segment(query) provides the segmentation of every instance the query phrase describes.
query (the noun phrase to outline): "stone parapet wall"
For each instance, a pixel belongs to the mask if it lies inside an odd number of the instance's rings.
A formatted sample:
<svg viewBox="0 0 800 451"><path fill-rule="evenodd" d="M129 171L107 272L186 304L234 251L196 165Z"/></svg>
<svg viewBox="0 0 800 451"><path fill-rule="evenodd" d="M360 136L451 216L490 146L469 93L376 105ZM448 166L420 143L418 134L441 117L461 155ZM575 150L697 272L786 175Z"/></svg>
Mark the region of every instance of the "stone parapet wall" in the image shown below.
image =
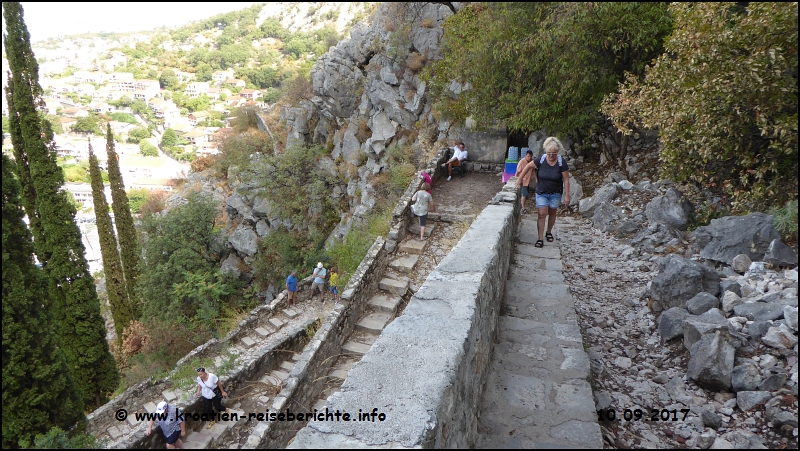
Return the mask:
<svg viewBox="0 0 800 451"><path fill-rule="evenodd" d="M299 432L289 448L374 447L434 448L473 447L477 435L478 409L486 381L514 240L519 218L519 205L512 180L495 197L495 204L487 206L475 220L460 241L434 270L410 301L403 314L390 323L360 362L351 369L341 389L328 400L328 409L357 416L359 409L370 413L374 407L386 416L384 422L311 422Z"/></svg>
<svg viewBox="0 0 800 451"><path fill-rule="evenodd" d="M327 375L341 353L341 349L354 330L356 322L361 318L372 295L376 292L379 281L388 265L389 256L383 237L378 237L342 292L342 303L336 305L321 326L291 372L282 389L269 410L275 412L290 410L295 413L302 412L309 412L323 390ZM283 448L294 435L298 424L293 422L264 422L258 424L243 447L248 448Z"/></svg>

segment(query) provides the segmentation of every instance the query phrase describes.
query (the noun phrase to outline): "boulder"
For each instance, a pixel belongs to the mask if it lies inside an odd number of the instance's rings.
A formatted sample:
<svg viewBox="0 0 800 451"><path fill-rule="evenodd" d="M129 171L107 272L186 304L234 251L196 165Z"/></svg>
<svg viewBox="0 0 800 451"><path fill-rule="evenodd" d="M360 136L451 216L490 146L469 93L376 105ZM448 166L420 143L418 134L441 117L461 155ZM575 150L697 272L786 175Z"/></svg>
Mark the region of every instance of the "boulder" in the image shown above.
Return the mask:
<svg viewBox="0 0 800 451"><path fill-rule="evenodd" d="M570 205L580 205L580 202L583 198L583 190L582 185L577 177L571 174L569 182L570 182ZM564 202L564 198L562 195L562 205Z"/></svg>
<svg viewBox="0 0 800 451"><path fill-rule="evenodd" d="M761 339L768 331L773 325L772 321L755 321L749 325L747 332L751 337Z"/></svg>
<svg viewBox="0 0 800 451"><path fill-rule="evenodd" d="M741 289L741 285L736 280L728 278L729 279L724 279L720 281L720 292L723 296L728 291L732 292L739 296L742 294Z"/></svg>
<svg viewBox="0 0 800 451"><path fill-rule="evenodd" d="M658 322L658 328L662 341L668 341L678 337L682 337L684 333L683 330L683 320L689 316L689 312L683 308L673 307L663 312L660 316Z"/></svg>
<svg viewBox="0 0 800 451"><path fill-rule="evenodd" d="M777 349L792 349L797 343L797 337L795 337L793 332L789 327L784 324L780 324L779 326L770 327L766 334L762 337L762 342L767 345Z"/></svg>
<svg viewBox="0 0 800 451"><path fill-rule="evenodd" d="M220 268L223 273L231 274L238 278L242 274L241 267L244 263L235 253L231 252L228 256L222 263Z"/></svg>
<svg viewBox="0 0 800 451"><path fill-rule="evenodd" d="M717 429L722 426L722 419L713 409L709 408L701 408L701 418L705 427L708 427L713 429Z"/></svg>
<svg viewBox="0 0 800 451"><path fill-rule="evenodd" d="M685 307L685 302L701 292L706 292L716 296L719 292L719 285L720 275L715 271L710 269L705 266L675 254L671 254L659 260L659 273L652 282L649 295L665 308L678 307Z"/></svg>
<svg viewBox="0 0 800 451"><path fill-rule="evenodd" d="M658 196L646 205L646 212L647 218L650 223L662 223L672 228L681 230L685 230L688 223L694 215L695 209L689 200L678 190L674 188L669 188L663 196Z"/></svg>
<svg viewBox="0 0 800 451"><path fill-rule="evenodd" d="M651 223L644 229L640 229L638 233L631 239L631 245L641 248L648 252L653 252L656 246L659 246L669 242L678 237L677 233L667 225L660 223Z"/></svg>
<svg viewBox="0 0 800 451"><path fill-rule="evenodd" d="M742 316L752 321L765 321L778 319L782 317L784 304L777 302L752 302L736 305L733 310L736 316Z"/></svg>
<svg viewBox="0 0 800 451"><path fill-rule="evenodd" d="M728 314L732 312L736 306L744 303L745 301L741 299L741 297L732 291L728 291L723 294L722 303L723 311Z"/></svg>
<svg viewBox="0 0 800 451"><path fill-rule="evenodd" d="M752 262L748 255L744 254L739 254L734 257L731 264L732 269L736 272L740 274L744 274L749 268Z"/></svg>
<svg viewBox="0 0 800 451"><path fill-rule="evenodd" d="M687 349L691 350L693 345L699 341L705 336L716 331L728 331L728 322L720 310L715 308L708 311L698 316L691 316L686 318L683 323L684 339L684 344Z"/></svg>
<svg viewBox="0 0 800 451"><path fill-rule="evenodd" d="M759 385L757 390L764 391L776 391L782 388L787 379L787 374L783 373L777 373L767 376Z"/></svg>
<svg viewBox="0 0 800 451"><path fill-rule="evenodd" d="M770 392L766 391L741 391L737 393L737 405L742 412L748 411L760 404L766 403L772 396Z"/></svg>
<svg viewBox="0 0 800 451"><path fill-rule="evenodd" d="M796 306L785 305L783 309L783 313L786 325L790 328L796 333L798 332L798 307Z"/></svg>
<svg viewBox="0 0 800 451"><path fill-rule="evenodd" d="M705 240L704 236L710 238L700 253L700 257L731 265L735 256L745 254L753 261L761 261L771 242L781 237L773 225L773 216L758 212L742 216L730 216L712 220L708 226L698 228L694 233L699 246Z"/></svg>
<svg viewBox="0 0 800 451"><path fill-rule="evenodd" d="M618 195L618 186L614 183L609 183L597 189L592 197L582 199L579 203L579 211L582 216L587 217L592 217L594 214L594 210L602 204L613 200Z"/></svg>
<svg viewBox="0 0 800 451"><path fill-rule="evenodd" d="M731 388L731 374L733 369L735 348L732 344L732 338L727 331L720 330L705 336L691 347L691 357L689 361L687 375L699 385L711 390L726 390Z"/></svg>
<svg viewBox="0 0 800 451"><path fill-rule="evenodd" d="M797 255L794 250L776 238L775 240L771 241L767 250L764 256L764 261L775 266L792 266L797 265L798 261Z"/></svg>
<svg viewBox="0 0 800 451"><path fill-rule="evenodd" d="M252 228L248 227L243 223L239 225L231 235L228 240L231 246L239 252L246 255L251 256L255 255L258 249L258 237L256 233Z"/></svg>
<svg viewBox="0 0 800 451"><path fill-rule="evenodd" d="M719 307L719 301L717 297L705 292L700 292L686 303L686 310L693 315L700 315L710 310L710 309Z"/></svg>
<svg viewBox="0 0 800 451"><path fill-rule="evenodd" d="M615 231L618 223L624 214L623 209L610 203L603 203L596 208L592 218L593 226L601 231L609 233Z"/></svg>
<svg viewBox="0 0 800 451"><path fill-rule="evenodd" d="M752 360L747 359L733 368L731 376L731 382L733 390L737 392L742 391L753 391L758 389L758 387L762 380L760 369Z"/></svg>

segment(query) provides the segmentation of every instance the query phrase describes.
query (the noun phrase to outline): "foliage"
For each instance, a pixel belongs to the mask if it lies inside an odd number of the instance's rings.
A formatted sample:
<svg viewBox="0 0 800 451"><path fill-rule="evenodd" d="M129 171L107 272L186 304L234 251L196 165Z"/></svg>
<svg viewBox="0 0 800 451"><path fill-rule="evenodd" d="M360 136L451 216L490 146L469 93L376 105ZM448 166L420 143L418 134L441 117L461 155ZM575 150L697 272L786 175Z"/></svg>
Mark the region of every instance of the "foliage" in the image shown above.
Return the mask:
<svg viewBox="0 0 800 451"><path fill-rule="evenodd" d="M249 106L243 106L238 108L233 109L231 113L230 126L237 132L243 132L249 129L258 129L258 122L257 117L259 110L257 107Z"/></svg>
<svg viewBox="0 0 800 451"><path fill-rule="evenodd" d="M117 386L118 374L106 340L105 324L100 311L100 304L85 256L81 233L74 220L75 211L61 188L63 184L63 171L57 166L52 131L47 121L42 121L36 107L43 92L38 81L38 68L30 44L30 37L22 17L22 6L18 3L4 3L3 7L6 29L4 44L10 73L7 94L12 139L19 178L23 188L23 202L34 236L34 249L48 279L61 346L78 390L87 406L93 408L103 403L107 395Z"/></svg>
<svg viewBox="0 0 800 451"><path fill-rule="evenodd" d="M501 120L511 129L530 131L548 128L552 134L591 128L597 119L597 108L605 94L614 91L625 70L640 72L644 64L660 53L662 40L672 27L665 3L586 3L472 3L445 20L443 42L444 58L425 67L423 78L428 81L438 109L454 119L462 121L471 116L480 128L495 126Z"/></svg>
<svg viewBox="0 0 800 451"><path fill-rule="evenodd" d="M200 330L213 331L215 327L214 321L220 304L224 302L237 303L228 296L236 287L235 282L219 274L215 268L218 257L212 249L218 234L214 228L217 206L213 201L198 194L191 194L187 203L169 211L164 216L156 215L144 216L142 224L146 239L144 245L144 258L141 265L138 287L144 301L145 318L149 320L165 317L173 318L193 332ZM213 291L203 291L205 287L213 286Z"/></svg>
<svg viewBox="0 0 800 451"><path fill-rule="evenodd" d="M97 117L93 115L81 118L78 118L76 122L72 128L73 131L79 133L91 133L95 135L102 135L102 132L99 127Z"/></svg>
<svg viewBox="0 0 800 451"><path fill-rule="evenodd" d="M159 155L158 150L155 146L151 144L146 140L140 140L139 146L141 154L145 156L156 157Z"/></svg>
<svg viewBox="0 0 800 451"><path fill-rule="evenodd" d="M112 198L112 207L115 217L116 227L120 249L120 254L131 310L134 318L138 318L140 314L140 303L137 298L135 288L138 275L138 267L140 253L138 241L129 203L119 165L119 159L116 153L114 141L110 139L111 133L110 125L108 126L106 144L108 175Z"/></svg>
<svg viewBox="0 0 800 451"><path fill-rule="evenodd" d="M137 124L138 122L134 116L130 114L126 113L118 112L114 112L110 115L112 120L120 122L130 123L133 124Z"/></svg>
<svg viewBox="0 0 800 451"><path fill-rule="evenodd" d="M663 148L660 155L664 176L721 189L732 197L734 210L762 209L769 206L781 206L788 200L797 198L798 143L797 138L797 9L794 3L751 3L743 10L732 3L674 3L669 7L675 19L675 31L665 43L666 52L649 66L643 81L629 74L618 95L607 98L602 110L627 134L635 126L658 128Z"/></svg>
<svg viewBox="0 0 800 451"><path fill-rule="evenodd" d="M17 448L20 441L30 441L34 434L44 432L54 424L67 428L82 418L83 404L71 378L64 356L60 349L49 306L51 302L47 293L47 283L41 271L33 264L33 249L29 232L23 220L24 213L21 206L20 187L13 173L13 162L4 154L2 160L2 302L3 356L2 383L3 425L2 442L4 448Z"/></svg>
<svg viewBox="0 0 800 451"><path fill-rule="evenodd" d="M774 217L774 226L780 231L785 242L792 242L797 240L798 234L798 199L785 202L784 206L779 208L773 207L768 210L768 213Z"/></svg>
<svg viewBox="0 0 800 451"><path fill-rule="evenodd" d="M89 148L90 172L95 215L101 250L104 271L106 278L106 290L117 336L117 342L121 344L123 329L133 318L127 291L114 228L109 213L109 206L105 197L103 183L97 158L93 152L90 143Z"/></svg>
<svg viewBox="0 0 800 451"><path fill-rule="evenodd" d="M158 79L161 88L173 91L177 90L180 83L176 75L172 69L167 68L162 71Z"/></svg>
<svg viewBox="0 0 800 451"><path fill-rule="evenodd" d="M145 188L134 188L127 191L127 196L129 201L129 205L132 212L138 214L140 213L142 207L146 201L149 193L149 190Z"/></svg>
<svg viewBox="0 0 800 451"><path fill-rule="evenodd" d="M101 449L106 447L104 441L99 440L90 433L80 432L68 433L56 426L51 429L45 434L40 434L35 437L32 447L36 449Z"/></svg>
<svg viewBox="0 0 800 451"><path fill-rule="evenodd" d="M141 126L133 129L128 132L128 137L127 139L129 143L133 143L138 144L142 139L149 138L151 135L150 131L145 127Z"/></svg>
<svg viewBox="0 0 800 451"><path fill-rule="evenodd" d="M167 128L162 135L161 145L164 146L171 147L176 145L178 141L177 133L171 128Z"/></svg>
<svg viewBox="0 0 800 451"><path fill-rule="evenodd" d="M218 147L220 153L216 157L214 164L216 172L220 177L227 178L230 168L234 166L241 168L249 167L251 155L258 153L271 153L272 149L272 141L267 134L256 130L251 130L241 133L233 133L229 134L223 138Z"/></svg>
<svg viewBox="0 0 800 451"><path fill-rule="evenodd" d="M52 129L55 134L64 134L64 129L60 122L60 117L55 115L46 115L45 118L49 122ZM6 132L4 129L4 133Z"/></svg>

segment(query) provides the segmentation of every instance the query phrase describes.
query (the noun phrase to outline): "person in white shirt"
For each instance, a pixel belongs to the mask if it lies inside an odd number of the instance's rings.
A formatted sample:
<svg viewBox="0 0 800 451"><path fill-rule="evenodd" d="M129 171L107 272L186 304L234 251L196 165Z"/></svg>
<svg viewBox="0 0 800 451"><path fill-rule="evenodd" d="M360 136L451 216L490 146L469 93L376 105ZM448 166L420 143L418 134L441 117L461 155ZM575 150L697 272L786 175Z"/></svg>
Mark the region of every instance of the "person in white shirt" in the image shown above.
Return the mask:
<svg viewBox="0 0 800 451"><path fill-rule="evenodd" d="M196 369L198 376L196 379L198 385L195 397L202 395L204 415L209 418L214 414L214 407L218 413L228 411L221 405L221 398L229 396L215 374L206 372L204 366ZM206 428L210 428L216 423L212 418ZM221 391L219 396L213 391L216 387Z"/></svg>
<svg viewBox="0 0 800 451"><path fill-rule="evenodd" d="M442 164L442 168L447 167L448 171L448 176L447 181L450 181L452 176L452 168L457 166L461 166L462 162L467 159L467 151L464 151L465 147L463 142L459 141L456 144L453 149L454 151L453 157L447 162Z"/></svg>

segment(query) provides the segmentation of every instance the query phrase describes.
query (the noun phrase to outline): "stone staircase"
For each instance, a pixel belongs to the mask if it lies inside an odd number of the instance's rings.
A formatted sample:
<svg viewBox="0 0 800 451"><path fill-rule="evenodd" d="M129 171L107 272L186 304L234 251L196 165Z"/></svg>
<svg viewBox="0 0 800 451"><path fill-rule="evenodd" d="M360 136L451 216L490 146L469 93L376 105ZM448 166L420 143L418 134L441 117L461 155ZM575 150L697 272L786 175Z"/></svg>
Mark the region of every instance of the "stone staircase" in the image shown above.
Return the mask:
<svg viewBox="0 0 800 451"><path fill-rule="evenodd" d="M409 274L412 274L420 256L425 251L428 242L419 240L419 225L409 227L409 233L399 245L397 250L378 286L379 290L369 301L367 310L356 325L353 333L342 347L342 351L328 375L326 387L312 408L323 411L329 397L336 392L346 378L349 371L371 347L386 326L397 316L399 307L410 286ZM432 224L426 227L425 237L429 237L436 226Z"/></svg>
<svg viewBox="0 0 800 451"><path fill-rule="evenodd" d="M538 238L535 215L527 215L521 220L518 239L509 272L499 319L497 340L493 350L486 387L479 416L477 448L604 448L589 381L590 373L589 358L584 350L573 299L562 273L561 253L557 241L538 249L533 245ZM571 218L558 218L562 225ZM559 222L553 231L557 239Z"/></svg>
<svg viewBox="0 0 800 451"><path fill-rule="evenodd" d="M213 366L209 366L208 370L224 379L224 375L218 370L225 365L229 366L229 360L234 359L234 364L247 361L263 346L269 346L272 336L290 324L298 323L313 314L318 306L306 302L290 308L275 310L272 316L254 328L250 334L241 338L227 350L227 354L215 356ZM187 436L183 439L185 447L199 449L217 446L224 437L230 435L232 430L247 424L246 420L237 421L218 422L210 429L206 429L204 422L197 431L187 430ZM265 397L263 393L257 394L254 399L264 408L257 410L247 409L247 411L264 411L269 405L270 398L281 390L272 388L282 384L293 367L295 355L290 353L286 360L280 363L280 367L262 378L261 382L267 383L263 392L272 394ZM113 445L137 434L144 434L148 421L137 421L132 411L125 420L106 430L107 437ZM163 400L173 404L193 399L197 386L192 385L184 388L176 387L162 391L159 396L148 400L142 406L142 410L148 413L155 413L157 404ZM239 407L243 403L233 403L223 399L223 404L230 408L231 413L245 413ZM155 427L154 433L160 434L159 428ZM228 391L231 387L225 387Z"/></svg>

